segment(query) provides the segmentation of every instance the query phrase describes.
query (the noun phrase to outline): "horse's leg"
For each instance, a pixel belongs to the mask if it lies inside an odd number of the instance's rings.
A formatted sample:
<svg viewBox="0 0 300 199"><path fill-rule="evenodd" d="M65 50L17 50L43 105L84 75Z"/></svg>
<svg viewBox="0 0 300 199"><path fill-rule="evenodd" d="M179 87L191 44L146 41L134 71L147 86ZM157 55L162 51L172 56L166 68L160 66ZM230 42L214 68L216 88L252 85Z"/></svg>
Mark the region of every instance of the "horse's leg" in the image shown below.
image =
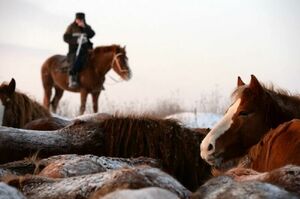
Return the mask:
<svg viewBox="0 0 300 199"><path fill-rule="evenodd" d="M43 104L49 111L50 105L50 98L52 94L51 87L46 87L48 88L44 88L44 95Z"/></svg>
<svg viewBox="0 0 300 199"><path fill-rule="evenodd" d="M57 86L55 86L55 95L51 103L52 105L53 112L56 113L58 105L59 102L63 95L64 92L65 91Z"/></svg>
<svg viewBox="0 0 300 199"><path fill-rule="evenodd" d="M49 110L50 106L50 100L52 93L53 81L51 76L49 72L48 74L48 71L43 71L46 69L42 70L42 82L44 90L44 96L43 103L45 107Z"/></svg>
<svg viewBox="0 0 300 199"><path fill-rule="evenodd" d="M86 103L88 92L86 90L82 89L80 92L81 96L81 102L80 111L80 115L82 115L85 111Z"/></svg>
<svg viewBox="0 0 300 199"><path fill-rule="evenodd" d="M100 93L100 91L96 91L98 92L93 92L92 94L93 108L94 113L97 113L98 111L98 100Z"/></svg>

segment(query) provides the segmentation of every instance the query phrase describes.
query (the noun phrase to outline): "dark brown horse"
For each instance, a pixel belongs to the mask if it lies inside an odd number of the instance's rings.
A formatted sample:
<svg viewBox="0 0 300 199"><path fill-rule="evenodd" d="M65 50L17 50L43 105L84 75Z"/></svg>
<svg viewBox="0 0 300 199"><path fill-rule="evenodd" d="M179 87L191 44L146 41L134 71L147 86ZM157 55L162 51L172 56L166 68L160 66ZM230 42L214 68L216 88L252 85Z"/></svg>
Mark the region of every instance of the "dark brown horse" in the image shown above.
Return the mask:
<svg viewBox="0 0 300 199"><path fill-rule="evenodd" d="M25 124L33 120L40 118L46 117L50 117L50 112L41 105L24 94L19 92L15 92L16 83L14 79L12 79L9 84L1 84L0 89L0 126L6 126L18 128L22 128Z"/></svg>
<svg viewBox="0 0 300 199"><path fill-rule="evenodd" d="M119 157L130 158L143 156L161 160L162 168L168 173L175 177L185 186L193 191L210 177L210 166L200 158L199 153L200 153L199 146L205 135L191 129L183 127L180 123L170 120L136 116L112 116L98 122L82 122L78 121L62 129L55 131L34 131L5 128L0 128L0 162L5 163L21 159L39 151L39 157L43 158L52 155L76 153L74 154L91 154L99 156Z"/></svg>
<svg viewBox="0 0 300 199"><path fill-rule="evenodd" d="M128 59L126 55L126 50L117 45L111 45L113 46L96 47L89 55L86 66L82 70L79 75L79 80L80 84L79 88L73 89L68 87L68 72L61 69L63 63L66 59L66 56L59 55L55 55L47 59L43 65L41 69L42 81L44 89L44 107L50 108L50 103L51 105L54 112L56 112L57 107L60 100L63 94L64 90L75 92L80 92L81 98L80 114L84 114L87 96L91 92L93 103L93 111L96 112L98 111L98 99L102 89L105 78L105 74L112 68L121 78L125 80L129 80L131 76L131 71L128 65ZM50 101L51 96L52 92L51 91L54 86L55 94L51 102Z"/></svg>
<svg viewBox="0 0 300 199"><path fill-rule="evenodd" d="M232 95L233 99L233 102L222 119L216 124L201 143L201 157L209 163L218 167L225 165L224 163L235 158L245 155L249 148L259 142L259 141L271 128L275 128L280 124L295 118L300 118L300 98L296 96L291 96L283 91L276 91L273 89L269 89L261 85L253 74L249 85L245 85L243 81L238 77L238 86Z"/></svg>

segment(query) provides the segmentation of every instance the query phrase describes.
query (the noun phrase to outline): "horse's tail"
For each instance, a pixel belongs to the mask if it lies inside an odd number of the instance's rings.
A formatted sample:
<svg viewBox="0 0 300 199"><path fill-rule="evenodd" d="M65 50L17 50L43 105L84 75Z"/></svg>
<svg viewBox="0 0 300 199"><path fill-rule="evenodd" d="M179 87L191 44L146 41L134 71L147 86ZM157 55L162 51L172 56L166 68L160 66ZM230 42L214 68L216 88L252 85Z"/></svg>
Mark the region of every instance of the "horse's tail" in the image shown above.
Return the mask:
<svg viewBox="0 0 300 199"><path fill-rule="evenodd" d="M52 95L51 91L54 85L53 77L52 77L51 73L52 65L53 65L55 60L57 56L58 55L54 55L54 56L49 57L43 64L41 68L41 75L42 83L44 91L44 98L43 103L45 107L49 109L50 107L50 103L51 93Z"/></svg>

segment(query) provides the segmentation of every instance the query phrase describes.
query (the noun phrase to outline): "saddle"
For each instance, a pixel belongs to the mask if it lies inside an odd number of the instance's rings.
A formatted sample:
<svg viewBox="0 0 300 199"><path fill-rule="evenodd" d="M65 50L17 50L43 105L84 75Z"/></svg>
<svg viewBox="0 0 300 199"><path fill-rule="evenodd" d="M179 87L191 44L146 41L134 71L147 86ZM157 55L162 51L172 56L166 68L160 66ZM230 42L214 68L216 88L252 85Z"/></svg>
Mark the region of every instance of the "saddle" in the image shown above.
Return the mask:
<svg viewBox="0 0 300 199"><path fill-rule="evenodd" d="M65 73L69 73L71 66L71 64L68 60L67 56L62 56L58 61L60 64L58 68L57 69L58 72Z"/></svg>
<svg viewBox="0 0 300 199"><path fill-rule="evenodd" d="M68 73L70 70L72 62L70 62L68 56L62 56L58 58L58 62L60 63L58 68L57 69L58 72L64 73ZM88 55L87 59L90 59L93 55L93 50L88 50ZM86 65L82 66L85 67L85 66ZM74 58L75 60L75 57Z"/></svg>

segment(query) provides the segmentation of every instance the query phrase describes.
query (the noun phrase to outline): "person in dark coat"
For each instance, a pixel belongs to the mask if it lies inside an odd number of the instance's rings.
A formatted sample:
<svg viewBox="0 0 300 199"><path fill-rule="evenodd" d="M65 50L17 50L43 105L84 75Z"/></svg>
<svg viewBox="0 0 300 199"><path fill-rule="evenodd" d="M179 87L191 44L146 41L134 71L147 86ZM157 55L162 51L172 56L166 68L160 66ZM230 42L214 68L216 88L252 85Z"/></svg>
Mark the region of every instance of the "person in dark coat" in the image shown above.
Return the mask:
<svg viewBox="0 0 300 199"><path fill-rule="evenodd" d="M63 36L64 41L68 43L69 45L69 51L67 57L71 67L69 75L70 75L69 82L69 87L71 88L75 88L79 86L78 77L78 75L80 71L85 64L88 56L88 51L92 49L93 48L93 44L92 43L89 39L93 37L95 33L90 26L86 23L85 18L85 14L80 12L76 13L76 17L74 22L69 25L66 31Z"/></svg>

